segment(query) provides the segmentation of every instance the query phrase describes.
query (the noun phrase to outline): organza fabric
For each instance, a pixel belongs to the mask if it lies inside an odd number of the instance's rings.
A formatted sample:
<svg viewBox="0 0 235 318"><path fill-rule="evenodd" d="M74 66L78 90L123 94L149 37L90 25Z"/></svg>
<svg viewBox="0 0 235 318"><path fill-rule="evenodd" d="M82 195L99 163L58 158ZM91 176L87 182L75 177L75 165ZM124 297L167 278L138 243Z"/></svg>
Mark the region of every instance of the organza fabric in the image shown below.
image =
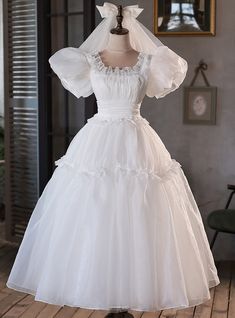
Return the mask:
<svg viewBox="0 0 235 318"><path fill-rule="evenodd" d="M139 90L135 97L141 101L145 95L152 97L160 98L177 89L184 79L187 72L188 66L187 61L185 60L166 46L162 46L157 49L157 53L154 55L140 52L137 63L133 67L113 68L109 66L105 66L101 59L100 55L98 51L91 53L83 53L80 49L71 47L63 48L52 55L49 60L51 67L60 79L63 86L77 97L86 97L94 93L93 86L95 80L90 75L90 70L89 57L95 57L100 72L108 74L112 73L127 74L138 69L141 62L144 56L149 60L149 66L145 70L145 78L144 83L146 87L146 90L139 92ZM116 93L119 94L118 90L112 88L109 81L109 76L103 86L105 90L101 90L101 94L105 94L105 98L114 99ZM129 80L127 88L131 91L131 82ZM99 87L96 91L96 96L99 100ZM117 81L112 81L112 85L117 85ZM109 90L109 97L107 97L107 90ZM127 98L126 94L124 92L124 98ZM118 99L122 96L116 96ZM109 87L105 87L107 83Z"/></svg>
<svg viewBox="0 0 235 318"><path fill-rule="evenodd" d="M123 27L127 28L129 32L129 37L132 48L139 52L141 52L154 55L157 49L164 44L149 30L140 22L136 19L143 10L143 8L141 8L137 5L131 5L123 8L123 24L122 22ZM101 51L106 48L108 43L110 34L110 30L116 26L117 22L116 17L118 13L117 6L113 4L108 2L104 2L103 6L96 6L103 19L83 43L79 46L79 50L86 53L93 53L97 51Z"/></svg>
<svg viewBox="0 0 235 318"><path fill-rule="evenodd" d="M79 131L73 139L64 155L55 162L56 168L37 203L31 217L7 282L8 287L34 295L36 300L52 304L97 309L123 308L144 311L156 311L161 309L190 307L204 302L210 298L210 288L220 283L200 213L180 163L173 159L156 132L140 113L141 104L145 95L160 97L176 89L185 78L187 63L166 47L162 47L156 56L141 52L135 65L131 67L115 68L104 65L98 52L82 53L73 48L66 48L54 54L50 59L51 66L61 80L63 85L78 97L87 96L94 92L97 99L98 111Z"/></svg>

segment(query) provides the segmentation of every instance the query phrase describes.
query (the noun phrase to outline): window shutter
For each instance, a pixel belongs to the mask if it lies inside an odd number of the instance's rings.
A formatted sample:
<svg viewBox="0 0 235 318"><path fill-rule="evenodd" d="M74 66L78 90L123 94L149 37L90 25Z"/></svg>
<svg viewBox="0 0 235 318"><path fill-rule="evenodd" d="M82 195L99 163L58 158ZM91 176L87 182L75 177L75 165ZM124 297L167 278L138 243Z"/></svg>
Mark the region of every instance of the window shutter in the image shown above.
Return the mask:
<svg viewBox="0 0 235 318"><path fill-rule="evenodd" d="M95 0L85 0L81 1L67 0L9 0L3 1L4 9L4 67L5 99L5 176L6 236L7 240L18 242L22 240L27 225L38 199L51 176L55 167L54 160L64 153L69 142L80 127L77 122L84 124L87 118L94 114L97 110L94 96L90 96L85 100L75 100L61 85L49 66L48 59L53 52L65 46L75 46L90 34L95 25ZM61 100L60 96L65 96Z"/></svg>
<svg viewBox="0 0 235 318"><path fill-rule="evenodd" d="M38 197L38 98L37 75L37 5L36 0L9 0L4 2L4 33L5 37L4 46L5 82L5 137L6 187L6 239L13 241L18 241L22 238L30 216Z"/></svg>

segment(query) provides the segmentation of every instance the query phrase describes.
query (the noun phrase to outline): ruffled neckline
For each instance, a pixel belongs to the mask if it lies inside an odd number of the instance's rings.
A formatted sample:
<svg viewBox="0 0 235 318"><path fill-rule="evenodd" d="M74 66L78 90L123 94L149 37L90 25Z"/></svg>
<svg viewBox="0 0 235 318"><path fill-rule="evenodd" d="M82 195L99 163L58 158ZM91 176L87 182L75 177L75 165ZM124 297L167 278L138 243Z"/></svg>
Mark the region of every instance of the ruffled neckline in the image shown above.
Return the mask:
<svg viewBox="0 0 235 318"><path fill-rule="evenodd" d="M95 65L98 69L100 71L107 73L130 73L135 72L139 70L142 64L142 62L144 58L144 53L140 51L137 57L137 61L134 65L130 66L119 67L119 66L114 67L109 65L105 65L100 55L99 51L94 51L96 52L90 53L91 58L92 58Z"/></svg>

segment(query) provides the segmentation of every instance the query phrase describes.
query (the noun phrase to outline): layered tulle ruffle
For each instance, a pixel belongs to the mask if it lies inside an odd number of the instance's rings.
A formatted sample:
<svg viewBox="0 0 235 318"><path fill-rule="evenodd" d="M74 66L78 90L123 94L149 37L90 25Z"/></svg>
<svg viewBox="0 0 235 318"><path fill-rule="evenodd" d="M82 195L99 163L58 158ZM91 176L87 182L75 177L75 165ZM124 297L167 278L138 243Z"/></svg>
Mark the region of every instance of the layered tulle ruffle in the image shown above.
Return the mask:
<svg viewBox="0 0 235 318"><path fill-rule="evenodd" d="M172 159L158 136L145 119L140 118L129 120L104 120L94 115L73 139L66 154L56 161L57 166L36 206L29 223L12 271L7 283L8 287L34 294L36 300L59 305L79 306L84 308L107 309L118 307L139 310L153 311L168 308L181 308L196 305L210 298L209 288L217 285L219 281L200 214L180 164Z"/></svg>

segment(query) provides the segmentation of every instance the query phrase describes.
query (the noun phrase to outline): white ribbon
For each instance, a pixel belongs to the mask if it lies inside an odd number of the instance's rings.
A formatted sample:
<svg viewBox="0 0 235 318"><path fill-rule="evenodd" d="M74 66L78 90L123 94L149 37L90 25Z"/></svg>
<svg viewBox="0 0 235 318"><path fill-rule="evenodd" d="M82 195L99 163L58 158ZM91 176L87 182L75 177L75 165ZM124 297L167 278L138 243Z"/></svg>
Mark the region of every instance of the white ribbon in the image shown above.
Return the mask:
<svg viewBox="0 0 235 318"><path fill-rule="evenodd" d="M100 6L96 5L97 8L100 13L102 18L107 18L117 16L118 12L118 8L117 6L113 4L108 2L104 2L103 6ZM131 17L136 18L143 10L143 8L139 8L139 6L137 5L131 5L123 8L122 13L123 17Z"/></svg>

